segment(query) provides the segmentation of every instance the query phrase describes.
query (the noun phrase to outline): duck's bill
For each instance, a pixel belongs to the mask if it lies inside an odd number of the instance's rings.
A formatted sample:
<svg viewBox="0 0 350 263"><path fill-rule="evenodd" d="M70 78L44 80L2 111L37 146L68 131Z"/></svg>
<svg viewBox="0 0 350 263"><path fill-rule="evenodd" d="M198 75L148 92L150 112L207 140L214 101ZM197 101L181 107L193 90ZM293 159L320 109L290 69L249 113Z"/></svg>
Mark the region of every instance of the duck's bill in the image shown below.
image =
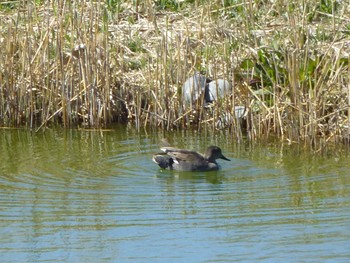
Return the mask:
<svg viewBox="0 0 350 263"><path fill-rule="evenodd" d="M222 155L221 158L222 159L226 160L227 161L231 161L231 160Z"/></svg>

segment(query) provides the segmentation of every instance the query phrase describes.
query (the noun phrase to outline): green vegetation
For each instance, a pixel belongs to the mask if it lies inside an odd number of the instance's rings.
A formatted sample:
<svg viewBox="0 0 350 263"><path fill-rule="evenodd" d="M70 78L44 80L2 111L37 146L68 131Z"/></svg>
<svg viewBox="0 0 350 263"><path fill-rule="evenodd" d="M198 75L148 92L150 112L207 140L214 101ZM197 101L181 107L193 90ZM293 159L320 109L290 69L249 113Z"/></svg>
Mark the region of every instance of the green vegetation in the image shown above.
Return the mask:
<svg viewBox="0 0 350 263"><path fill-rule="evenodd" d="M18 1L0 2L0 125L14 127L25 126L35 130L58 124L67 127L104 127L116 122L128 122L138 128L147 127L166 129L228 129L239 140L245 135L251 140L276 136L291 142L305 142L318 148L328 142L349 141L350 127L350 94L349 45L347 39L349 35L349 9L334 0L314 0L283 2L226 0L222 1L199 0L121 1L52 1L48 4L43 1ZM200 101L195 108L186 108L181 101L181 84L196 71L204 71L210 77L228 79L233 87L233 95L217 102L209 108L202 108ZM227 114L234 116L234 106L245 106L247 110L246 119L225 121ZM252 80L256 81L258 87L251 87Z"/></svg>

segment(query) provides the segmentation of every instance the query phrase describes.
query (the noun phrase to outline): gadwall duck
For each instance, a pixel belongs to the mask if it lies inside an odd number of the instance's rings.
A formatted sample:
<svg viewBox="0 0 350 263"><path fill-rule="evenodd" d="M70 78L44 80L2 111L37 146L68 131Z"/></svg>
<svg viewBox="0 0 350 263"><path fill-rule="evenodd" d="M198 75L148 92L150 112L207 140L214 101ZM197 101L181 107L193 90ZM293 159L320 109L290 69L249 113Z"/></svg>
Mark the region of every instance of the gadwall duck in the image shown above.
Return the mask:
<svg viewBox="0 0 350 263"><path fill-rule="evenodd" d="M231 161L223 155L221 149L216 146L209 146L204 155L201 154L194 151L183 149L179 149L172 147L162 147L161 149L162 153L154 154L152 160L156 163L162 168L165 169L184 171L205 171L218 170L219 166L216 161L216 159L222 159L227 161Z"/></svg>

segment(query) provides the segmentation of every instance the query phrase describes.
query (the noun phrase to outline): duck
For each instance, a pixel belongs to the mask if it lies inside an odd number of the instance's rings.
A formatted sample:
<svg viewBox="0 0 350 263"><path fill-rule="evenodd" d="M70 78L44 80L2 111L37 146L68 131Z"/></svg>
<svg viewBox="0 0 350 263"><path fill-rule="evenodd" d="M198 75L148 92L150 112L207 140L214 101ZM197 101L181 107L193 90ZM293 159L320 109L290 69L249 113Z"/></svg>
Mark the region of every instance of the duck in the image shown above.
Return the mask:
<svg viewBox="0 0 350 263"><path fill-rule="evenodd" d="M206 150L204 155L201 154L195 151L184 149L180 149L172 147L164 147L160 148L161 153L154 154L152 160L157 164L163 169L175 170L182 171L209 171L218 170L219 166L216 160L221 159L228 161L231 161L222 154L222 150L217 146L209 146Z"/></svg>

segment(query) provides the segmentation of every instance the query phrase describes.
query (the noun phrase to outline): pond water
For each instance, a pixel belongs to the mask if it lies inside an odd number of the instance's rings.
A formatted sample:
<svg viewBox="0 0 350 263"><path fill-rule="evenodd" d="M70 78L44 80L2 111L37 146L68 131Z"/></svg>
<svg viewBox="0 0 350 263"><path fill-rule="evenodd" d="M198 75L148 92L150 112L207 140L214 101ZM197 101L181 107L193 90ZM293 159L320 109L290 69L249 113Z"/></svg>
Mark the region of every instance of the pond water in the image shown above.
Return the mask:
<svg viewBox="0 0 350 263"><path fill-rule="evenodd" d="M24 130L0 129L0 253L2 262L350 262L350 150L338 148L315 154L298 145L283 145L279 143L234 143L229 133L212 135L205 132L139 133L123 126L104 131L50 130L34 133ZM219 145L231 162L219 160L222 170L211 172L185 172L163 171L151 161L152 154L157 152L164 136L175 146L201 150L210 145Z"/></svg>

